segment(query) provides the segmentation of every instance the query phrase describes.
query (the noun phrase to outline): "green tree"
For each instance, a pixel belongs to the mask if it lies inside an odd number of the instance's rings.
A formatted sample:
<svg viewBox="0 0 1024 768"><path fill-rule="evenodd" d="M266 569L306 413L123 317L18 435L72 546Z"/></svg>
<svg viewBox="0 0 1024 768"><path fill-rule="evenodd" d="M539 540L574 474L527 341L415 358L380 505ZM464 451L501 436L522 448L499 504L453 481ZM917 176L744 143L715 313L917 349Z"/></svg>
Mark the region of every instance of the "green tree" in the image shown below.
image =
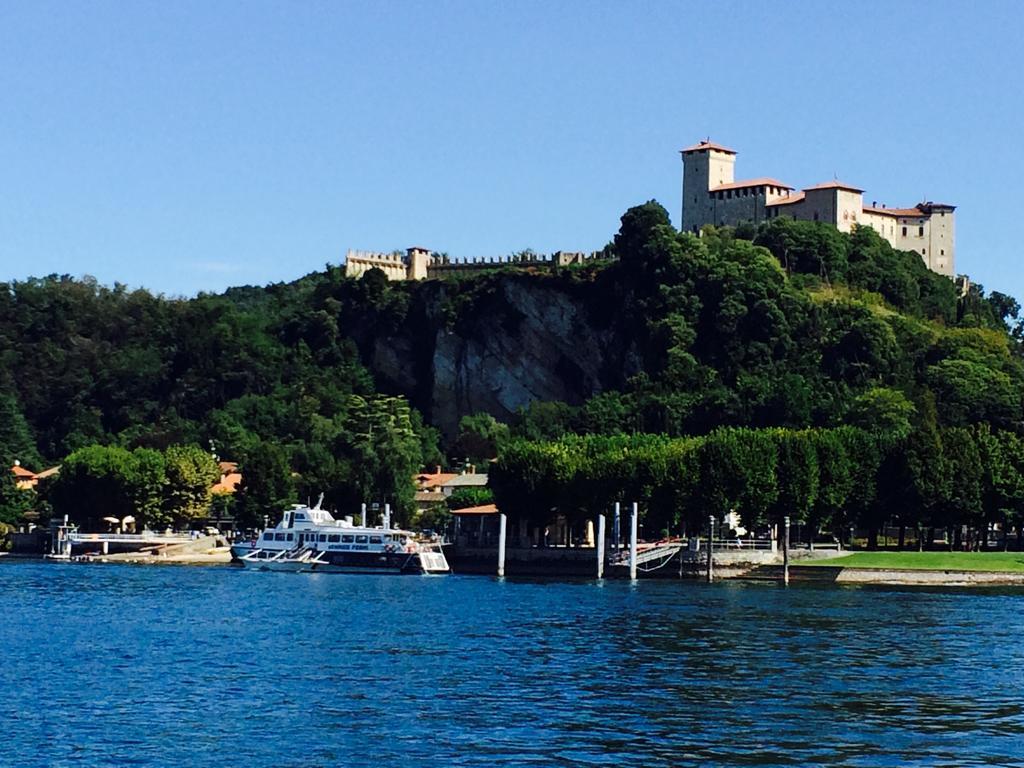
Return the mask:
<svg viewBox="0 0 1024 768"><path fill-rule="evenodd" d="M642 205L631 208L622 216L620 229L614 238L615 253L624 264L639 264L645 260L645 251L649 247L653 234L660 228L671 229L671 222L667 211L656 200L651 200Z"/></svg>
<svg viewBox="0 0 1024 768"><path fill-rule="evenodd" d="M930 367L927 372L928 382L936 395L939 412L943 423L953 426L966 426L972 423L987 421L995 425L1010 427L1020 422L1021 414L1021 398L1020 389L1008 374L991 368L983 363L960 359L946 359Z"/></svg>
<svg viewBox="0 0 1024 768"><path fill-rule="evenodd" d="M777 456L776 470L777 484L777 496L773 504L772 522L778 524L786 514L792 517L793 522L803 524L809 520L818 497L819 479L818 455L812 435L808 432L784 431L780 430L776 434Z"/></svg>
<svg viewBox="0 0 1024 768"><path fill-rule="evenodd" d="M10 454L0 446L0 524L13 525L19 522L24 514L32 509L35 501L35 492L29 491L17 488L15 477L9 468L14 464Z"/></svg>
<svg viewBox="0 0 1024 768"><path fill-rule="evenodd" d="M502 443L509 438L509 426L496 420L491 414L477 413L462 417L459 424L459 433L454 446L454 456L467 459L472 463L483 466L497 455Z"/></svg>
<svg viewBox="0 0 1024 768"><path fill-rule="evenodd" d="M57 514L64 515L87 530L100 530L105 527L104 518L113 517L120 519L129 516L135 517L139 528L162 522L157 515L164 476L162 458L158 452L142 449L132 452L118 446L90 446L74 452L65 459L50 492L50 499Z"/></svg>
<svg viewBox="0 0 1024 768"><path fill-rule="evenodd" d="M414 511L414 476L421 466L421 442L412 425L410 409L405 398L381 396L369 397L351 396L343 432L337 442L336 453L348 460L351 470L351 499L353 504L365 501L377 501L390 503L397 523L409 521Z"/></svg>
<svg viewBox="0 0 1024 768"><path fill-rule="evenodd" d="M851 425L897 440L905 438L911 431L911 420L915 413L915 407L901 391L883 387L874 387L857 396L854 400L847 418Z"/></svg>
<svg viewBox="0 0 1024 768"><path fill-rule="evenodd" d="M959 545L961 529L966 526L970 532L976 533L983 522L983 507L982 490L984 470L977 443L971 430L967 428L945 428L941 433L944 467L953 481L949 483L944 505L945 519L955 530L950 543ZM976 542L978 537L972 536L972 542Z"/></svg>
<svg viewBox="0 0 1024 768"><path fill-rule="evenodd" d="M0 392L0 454L11 457L27 467L34 467L37 472L41 467L41 461L31 429L21 410L15 397L8 393ZM12 465L13 461L9 461L4 465L7 469Z"/></svg>
<svg viewBox="0 0 1024 768"><path fill-rule="evenodd" d="M250 449L242 458L240 468L243 478L237 494L236 519L240 528L256 528L262 526L265 516L272 525L278 520L287 506L295 501L295 488L286 453L281 447L270 442L262 441Z"/></svg>
<svg viewBox="0 0 1024 768"><path fill-rule="evenodd" d="M844 538L844 532L850 523L848 504L854 488L855 467L845 437L853 428L845 427L831 430L817 429L811 432L814 443L818 469L817 495L808 520L813 530L829 530L841 542Z"/></svg>
<svg viewBox="0 0 1024 768"><path fill-rule="evenodd" d="M211 487L220 477L219 467L211 454L196 445L169 446L164 455L166 480L164 487L164 502L163 507L175 527L181 528L188 525L194 521L208 516L211 502Z"/></svg>
<svg viewBox="0 0 1024 768"><path fill-rule="evenodd" d="M456 489L446 500L446 504L449 509L453 511L470 507L480 506L490 504L494 502L494 495L491 489L486 487L469 487Z"/></svg>

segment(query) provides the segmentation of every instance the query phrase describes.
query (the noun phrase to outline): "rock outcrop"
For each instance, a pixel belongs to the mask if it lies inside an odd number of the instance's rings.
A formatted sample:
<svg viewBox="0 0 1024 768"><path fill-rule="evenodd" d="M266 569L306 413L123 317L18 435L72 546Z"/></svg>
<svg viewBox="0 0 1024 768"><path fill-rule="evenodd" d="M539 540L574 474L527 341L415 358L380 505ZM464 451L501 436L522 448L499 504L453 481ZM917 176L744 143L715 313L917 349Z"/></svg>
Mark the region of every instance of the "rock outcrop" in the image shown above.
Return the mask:
<svg viewBox="0 0 1024 768"><path fill-rule="evenodd" d="M505 420L533 400L560 401L575 405L604 390L622 387L626 379L643 368L634 343L615 318L588 304L586 293L575 286L518 275L494 276L485 293L452 309L454 288L438 281L414 285L409 312L400 327L391 333L365 327L353 334L364 359L382 390L404 395L447 435L455 434L461 416L483 411Z"/></svg>

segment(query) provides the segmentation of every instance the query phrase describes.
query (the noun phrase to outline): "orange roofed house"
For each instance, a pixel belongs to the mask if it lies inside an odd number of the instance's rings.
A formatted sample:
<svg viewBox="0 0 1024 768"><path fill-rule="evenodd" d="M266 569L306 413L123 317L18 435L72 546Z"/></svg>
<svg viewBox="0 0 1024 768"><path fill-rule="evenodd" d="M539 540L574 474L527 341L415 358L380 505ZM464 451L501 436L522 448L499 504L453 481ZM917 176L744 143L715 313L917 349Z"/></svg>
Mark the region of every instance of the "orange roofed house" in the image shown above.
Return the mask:
<svg viewBox="0 0 1024 768"><path fill-rule="evenodd" d="M60 465L43 470L39 473L35 473L25 468L16 460L11 469L12 474L14 475L16 487L22 490L28 490L33 489L38 485L39 481L59 473Z"/></svg>

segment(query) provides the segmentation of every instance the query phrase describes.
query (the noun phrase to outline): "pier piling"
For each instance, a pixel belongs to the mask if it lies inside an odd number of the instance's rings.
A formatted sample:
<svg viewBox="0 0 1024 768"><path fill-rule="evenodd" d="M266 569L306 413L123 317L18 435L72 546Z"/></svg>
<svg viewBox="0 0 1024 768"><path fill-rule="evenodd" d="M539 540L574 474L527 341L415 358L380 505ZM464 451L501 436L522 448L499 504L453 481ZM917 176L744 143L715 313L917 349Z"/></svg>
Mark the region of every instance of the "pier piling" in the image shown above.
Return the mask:
<svg viewBox="0 0 1024 768"><path fill-rule="evenodd" d="M364 529L367 525L367 507L366 503L362 503L361 508L362 520L361 524Z"/></svg>
<svg viewBox="0 0 1024 768"><path fill-rule="evenodd" d="M633 502L631 511L630 522L630 541L629 564L629 572L631 580L636 580L637 576L637 560L638 538L638 502Z"/></svg>
<svg viewBox="0 0 1024 768"><path fill-rule="evenodd" d="M606 519L604 514L599 514L598 518L596 550L597 564L597 579L603 579L605 560L605 529Z"/></svg>
<svg viewBox="0 0 1024 768"><path fill-rule="evenodd" d="M790 517L785 515L784 520L783 555L783 579L784 585L789 585L789 554L790 532Z"/></svg>
<svg viewBox="0 0 1024 768"><path fill-rule="evenodd" d="M505 574L506 532L507 530L507 519L506 514L502 513L499 516L499 530L498 553L497 575L502 578Z"/></svg>
<svg viewBox="0 0 1024 768"><path fill-rule="evenodd" d="M709 515L708 543L707 550L706 579L708 583L713 583L713 548L714 528L715 520L714 515Z"/></svg>

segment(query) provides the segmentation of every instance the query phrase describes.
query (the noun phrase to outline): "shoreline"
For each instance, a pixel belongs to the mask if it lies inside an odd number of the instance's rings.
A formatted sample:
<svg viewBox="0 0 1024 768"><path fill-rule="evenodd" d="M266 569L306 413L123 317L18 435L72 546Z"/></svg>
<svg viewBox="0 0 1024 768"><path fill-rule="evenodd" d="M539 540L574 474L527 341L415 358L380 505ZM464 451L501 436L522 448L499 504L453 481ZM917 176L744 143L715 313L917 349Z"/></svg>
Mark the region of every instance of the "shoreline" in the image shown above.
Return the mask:
<svg viewBox="0 0 1024 768"><path fill-rule="evenodd" d="M815 565L790 564L790 582L847 585L861 585L951 587L1024 586L1024 572L939 569L879 568L819 564ZM9 561L68 562L82 564L106 563L140 565L231 565L230 549L224 551L165 555L141 555L134 553L90 556L72 560L66 560L5 552L0 553L0 559ZM782 582L782 564L743 566L732 565L716 567L716 578L725 581L761 581ZM691 581L700 580L702 574L691 570L682 580ZM481 576L494 575L471 570L455 573L466 576ZM549 577L556 580L563 578L568 574L551 573ZM623 580L618 574L609 573L607 578ZM678 575L659 580L680 580ZM539 574L532 574L531 578L545 578Z"/></svg>

